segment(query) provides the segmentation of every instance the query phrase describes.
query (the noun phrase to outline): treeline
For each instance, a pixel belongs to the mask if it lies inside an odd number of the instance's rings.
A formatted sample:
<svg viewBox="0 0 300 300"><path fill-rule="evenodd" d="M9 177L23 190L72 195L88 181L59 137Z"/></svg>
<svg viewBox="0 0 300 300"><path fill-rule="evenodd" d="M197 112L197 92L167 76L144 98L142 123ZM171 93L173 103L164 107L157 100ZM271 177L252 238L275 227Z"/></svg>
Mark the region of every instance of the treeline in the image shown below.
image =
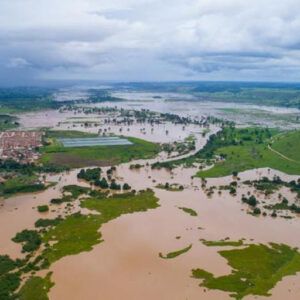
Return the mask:
<svg viewBox="0 0 300 300"><path fill-rule="evenodd" d="M106 173L106 177L101 177L102 169L100 168L86 169L81 169L77 176L78 179L82 179L87 181L94 185L103 189L119 190L123 189L124 190L130 190L131 188L130 184L124 183L122 187L121 185L117 183L116 179L112 178L113 173L116 169L116 167L112 166L112 167L108 169Z"/></svg>
<svg viewBox="0 0 300 300"><path fill-rule="evenodd" d="M8 187L4 187L3 184L0 184L0 195L7 196L14 194L21 193L28 193L33 192L42 191L46 189L46 187L44 184L38 183L37 184L35 183L30 184L26 183L27 184L16 186Z"/></svg>
<svg viewBox="0 0 300 300"><path fill-rule="evenodd" d="M39 166L33 163L30 163L22 164L11 159L6 159L8 160L0 160L0 172L18 172L22 174L30 175L36 172L39 173L45 172L46 173L57 173L71 169L67 167L66 167L49 164L44 164L41 166Z"/></svg>

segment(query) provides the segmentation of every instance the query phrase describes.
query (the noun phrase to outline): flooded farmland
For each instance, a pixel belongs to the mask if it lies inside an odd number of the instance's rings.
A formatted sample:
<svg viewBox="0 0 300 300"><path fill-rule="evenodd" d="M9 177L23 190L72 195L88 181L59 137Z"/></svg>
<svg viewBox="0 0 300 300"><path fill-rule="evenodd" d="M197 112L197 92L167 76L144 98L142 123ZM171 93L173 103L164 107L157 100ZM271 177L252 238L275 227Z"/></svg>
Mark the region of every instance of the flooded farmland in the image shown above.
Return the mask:
<svg viewBox="0 0 300 300"><path fill-rule="evenodd" d="M164 168L158 169L151 168L151 164L159 160L166 162L191 156L204 147L210 136L221 130L221 125L211 123L208 128L193 124L182 125L165 122L161 124L109 124L104 123L105 115L53 111L49 111L20 115L21 129L29 129L47 127L58 130L78 130L88 133L99 134L99 129L106 129L107 133L139 138L158 143L172 143L185 140L192 136L195 140L195 149L185 154L177 154L173 157L161 152L153 159L133 161L116 166L113 177L121 184L128 183L135 191L152 189L159 200L159 208L122 215L102 225L100 229L103 241L93 246L91 251L83 251L75 255L68 255L54 262L49 268L52 273L51 281L55 282L48 295L50 300L70 299L74 300L87 299L102 299L117 300L121 298L130 299L205 299L212 300L231 299L230 293L219 290L211 290L199 285L200 281L192 277L192 270L196 268L207 270L217 276L229 275L232 269L225 259L219 255L220 247L208 247L201 240L216 241L227 239L234 241L243 240L245 244L266 244L270 243L285 244L291 247L300 247L298 236L300 229L299 217L295 214L284 217L252 216L247 205L241 201L244 195L254 193L260 203L271 204L281 195L289 200L295 199L295 194L285 187L268 197L241 183L248 181L277 176L288 182L300 178L295 175L289 175L267 168L255 169L239 173L237 192L233 196L227 189L209 195L207 191L211 187L230 185L234 179L232 175L218 178L208 178L204 188L201 179L194 176L200 168L198 164L188 167L180 166L170 170ZM0 253L7 254L13 258L22 258L21 245L13 242L11 238L24 229L34 229L35 220L68 215L80 211L84 214L96 213L80 206L80 199L76 200L69 211L66 204L57 205L51 204L49 212L40 213L36 210L37 206L49 204L51 199L61 197L64 185L75 185L98 189L85 181L77 178L78 168L74 170L53 175L45 174L43 181L56 184L42 192L14 196L0 201ZM130 95L131 100L112 105L128 109L136 104L146 109L177 113L198 118L219 111L222 118L221 108L231 108L231 105L219 107L213 103L192 104L187 106L185 102L171 102L158 99L153 100L153 95ZM300 294L300 274L285 277L270 291L273 299L293 299ZM158 253L171 253L192 244L188 252L172 259L162 259ZM183 190L175 191L158 188L167 184L181 185ZM268 299L262 296L247 295L244 299ZM289 109L279 112L288 115L299 112ZM259 108L275 115L280 113L269 108ZM197 214L191 215L178 208L188 208ZM136 169L130 167L136 163L143 167ZM46 274L43 269L35 274L42 276ZM166 100L171 98L175 95L165 95ZM101 171L106 172L110 167L103 167ZM242 125L246 125L248 120L241 120ZM235 249L230 246L225 246L226 250ZM94 106L106 107L108 103ZM93 125L83 125L89 121ZM125 98L129 96L116 94Z"/></svg>

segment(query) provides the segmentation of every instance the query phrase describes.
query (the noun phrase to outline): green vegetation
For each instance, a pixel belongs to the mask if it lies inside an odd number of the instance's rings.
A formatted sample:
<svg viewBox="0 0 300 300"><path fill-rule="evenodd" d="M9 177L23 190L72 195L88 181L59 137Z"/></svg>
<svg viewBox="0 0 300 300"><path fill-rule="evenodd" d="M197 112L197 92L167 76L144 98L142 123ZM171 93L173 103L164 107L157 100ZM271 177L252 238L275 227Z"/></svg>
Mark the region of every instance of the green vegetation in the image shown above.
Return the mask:
<svg viewBox="0 0 300 300"><path fill-rule="evenodd" d="M159 184L155 187L161 189L163 189L169 191L175 192L179 191L183 191L184 189L185 188L181 185L175 183L173 184L166 183L164 184Z"/></svg>
<svg viewBox="0 0 300 300"><path fill-rule="evenodd" d="M19 125L20 124L16 121L17 119L16 117L8 115L1 115L0 113L0 131L4 131L8 129L12 129L18 127Z"/></svg>
<svg viewBox="0 0 300 300"><path fill-rule="evenodd" d="M187 247L177 251L171 252L164 256L162 253L159 253L159 257L163 258L164 259L171 259L176 257L187 252L192 248L192 244L191 244Z"/></svg>
<svg viewBox="0 0 300 300"><path fill-rule="evenodd" d="M7 172L5 173L11 172L15 172L19 173L23 175L32 175L36 173L42 173L40 172L51 173L58 173L67 170L69 170L69 168L50 164L43 164L42 166L34 164L35 163L24 163L26 164L19 163L11 159L6 159L8 160L0 160L0 171Z"/></svg>
<svg viewBox="0 0 300 300"><path fill-rule="evenodd" d="M94 168L92 169L85 169L87 170L81 169L80 171L77 175L78 180L79 179L83 179L87 181L91 181L94 182L100 179L101 169L99 168Z"/></svg>
<svg viewBox="0 0 300 300"><path fill-rule="evenodd" d="M199 240L205 245L210 247L213 246L230 246L234 247L243 246L244 244L242 239L241 239L237 241L231 241L227 238L219 241L208 241L204 239Z"/></svg>
<svg viewBox="0 0 300 300"><path fill-rule="evenodd" d="M48 139L65 138L79 138L92 137L96 137L100 136L98 134L85 132L72 130L47 130L46 132L45 130L45 135L44 137L45 139L50 138Z"/></svg>
<svg viewBox="0 0 300 300"><path fill-rule="evenodd" d="M227 102L238 103L245 103L261 105L292 107L300 107L300 100L299 83L269 83L247 82L199 82L177 83L173 83L132 83L131 86L136 89L142 89L143 91L160 92L177 92L195 95L199 100ZM191 101L195 101L194 97Z"/></svg>
<svg viewBox="0 0 300 300"><path fill-rule="evenodd" d="M278 190L280 187L284 186L290 189L290 191L295 193L297 194L297 198L300 199L300 179L297 180L297 182L294 180L287 182L283 181L279 176L274 176L272 180L271 181L268 177L264 177L260 180L248 181L250 180L248 180L244 182L243 183L256 188L257 190L262 191L267 195L271 194Z"/></svg>
<svg viewBox="0 0 300 300"><path fill-rule="evenodd" d="M61 217L58 217L54 219L38 219L35 223L35 227L49 227L59 225L57 224L63 220Z"/></svg>
<svg viewBox="0 0 300 300"><path fill-rule="evenodd" d="M38 206L38 212L48 212L49 210L49 206L47 205L40 205L42 206Z"/></svg>
<svg viewBox="0 0 300 300"><path fill-rule="evenodd" d="M209 289L213 289L231 292L230 296L236 299L241 299L248 295L253 295L270 296L269 292L283 277L295 274L300 271L300 254L297 249L290 248L289 246L282 244L275 244L273 243L268 246L261 244L257 245L253 244L241 249L225 250L217 252L228 261L228 263L233 269L231 274L218 277L215 277L213 274L201 269L195 269L191 271L194 278L203 279L203 282L199 285Z"/></svg>
<svg viewBox="0 0 300 300"><path fill-rule="evenodd" d="M186 213L192 216L197 216L197 212L190 208L184 207L177 207L182 210Z"/></svg>
<svg viewBox="0 0 300 300"><path fill-rule="evenodd" d="M16 299L15 295L13 294L18 287L19 287L21 281L20 277L17 274L13 273L5 273L4 275L0 276L0 299L7 300L12 300Z"/></svg>
<svg viewBox="0 0 300 300"><path fill-rule="evenodd" d="M45 109L55 109L59 107L65 103L53 101L52 95L54 91L53 89L33 87L19 87L17 88L0 88L0 113L23 113L29 111L37 111Z"/></svg>
<svg viewBox="0 0 300 300"><path fill-rule="evenodd" d="M294 203L291 205L288 204L288 200L284 198L280 203L278 203L271 205L265 205L264 208L267 209L275 211L278 210L288 210L294 213L300 214L300 206L299 206Z"/></svg>
<svg viewBox="0 0 300 300"><path fill-rule="evenodd" d="M214 167L205 171L199 171L196 176L201 177L219 177L229 175L238 170L238 172L261 167L269 167L290 174L300 174L300 163L295 162L288 160L274 152L268 148L268 143L270 143L270 137L274 135L277 132L266 129L251 128L243 129L227 128L222 130L222 133L210 140L207 145L212 144L211 150L214 155L218 155L225 160L223 160L215 163ZM292 152L298 152L297 143L295 140L294 146L290 148Z"/></svg>
<svg viewBox="0 0 300 300"><path fill-rule="evenodd" d="M279 131L260 128L236 128L232 126L226 126L219 132L211 136L205 146L199 151L195 155L182 159L166 162L157 162L152 164L152 168L160 168L162 167L170 169L180 165L188 167L194 166L194 163L204 163L208 165L215 163L213 167L204 171L200 170L196 175L198 177L220 177L229 175L238 172L263 167L269 167L290 174L300 174L300 162L292 161L273 151L268 147L274 137ZM299 145L298 139L289 138L290 149L288 154L296 158L291 153L298 153ZM284 135L280 135L281 143L285 143Z"/></svg>
<svg viewBox="0 0 300 300"><path fill-rule="evenodd" d="M46 186L42 184L38 181L38 177L35 175L22 175L24 176L19 176L9 179L2 183L0 183L0 195L4 196L5 197L10 197L16 194L21 193L30 193L45 190Z"/></svg>
<svg viewBox="0 0 300 300"><path fill-rule="evenodd" d="M290 132L283 134L285 135L280 135L277 137L272 145L272 148L280 153L284 155L288 158L292 160L294 160L300 163L300 150L299 152L300 146L300 131L292 131Z"/></svg>
<svg viewBox="0 0 300 300"><path fill-rule="evenodd" d="M55 142L50 145L44 147L41 151L43 155L41 159L41 163L51 163L55 165L59 165L69 167L101 166L115 165L116 164L127 162L134 159L148 159L154 157L159 151L159 145L141 139L131 138L127 138L133 145L97 146L82 147L66 148Z"/></svg>
<svg viewBox="0 0 300 300"><path fill-rule="evenodd" d="M48 299L47 294L53 284L50 279L50 272L45 278L35 277L28 278L25 274L41 270L47 269L52 263L67 255L74 255L84 251L88 251L92 250L93 246L103 241L99 230L103 224L124 214L132 213L157 208L159 199L154 196L154 192L148 189L137 193L134 191L122 194L117 194L109 196L105 193L87 188L74 185L70 185L63 188L63 192L69 192L71 199L75 199L84 193L91 197L81 199L81 206L90 210L94 210L100 213L84 215L79 212L65 217L58 217L55 219L40 219L36 221L35 226L40 229L39 231L26 229L18 233L12 240L17 243L21 243L23 252L28 252L24 260L12 260L6 255L0 256L0 299L7 300L25 299L30 299L44 300ZM22 282L21 278L27 279L22 285L18 293L17 290ZM41 248L41 253L35 251ZM115 169L111 167L110 172Z"/></svg>
<svg viewBox="0 0 300 300"><path fill-rule="evenodd" d="M19 299L22 300L49 300L47 294L54 285L50 278L52 273L48 273L45 278L37 277L32 277L28 279L27 280L20 290L18 294Z"/></svg>
<svg viewBox="0 0 300 300"><path fill-rule="evenodd" d="M79 197L79 196L83 194L87 194L91 191L90 190L88 187L84 187L76 185L67 185L63 187L63 192L70 192L72 195L73 199L75 199Z"/></svg>
<svg viewBox="0 0 300 300"><path fill-rule="evenodd" d="M44 243L48 243L51 241L55 241L54 245L44 251L43 256L51 263L52 263L63 257L67 255L72 255L77 254L84 251L90 251L94 245L100 242L101 234L97 231L101 225L101 219L96 215L84 215L77 213L67 217L62 221L58 223L55 227L51 227L50 230L43 235L42 240Z"/></svg>
<svg viewBox="0 0 300 300"><path fill-rule="evenodd" d="M83 215L79 213L74 214L67 217L61 221L55 226L50 228L42 237L43 243L48 243L51 241L56 241L52 247L46 249L43 256L51 263L67 255L72 255L77 254L83 251L90 251L94 245L101 242L101 235L98 231L102 224L107 222L124 214L132 213L140 211L145 211L149 209L158 207L158 200L154 195L153 191L148 190L135 194L131 193L123 194L117 194L110 197L105 193L96 192L92 198L85 199L81 201L81 206L102 213L99 215L97 214Z"/></svg>
<svg viewBox="0 0 300 300"><path fill-rule="evenodd" d="M84 215L79 212L65 217L66 218L59 217L55 219L40 219L36 221L35 226L42 229L40 231L32 230L24 230L16 234L12 241L22 244L23 252L29 252L24 260L18 260L14 261L7 256L0 256L0 299L6 300L27 299L34 299L41 300L47 299L47 293L53 285L50 279L50 272L45 278L35 277L30 277L22 286L19 292L16 292L21 283L21 276L30 272L47 269L52 263L67 255L74 255L84 251L89 251L98 243L102 242L99 230L101 225L124 214L132 213L157 208L159 199L155 197L153 190L148 190L123 194L118 194L108 197L108 193L104 193L97 191L72 185L66 186L65 190L71 191L74 197L86 192L91 198L81 199L81 206L98 212L101 214L94 214ZM43 245L43 252L35 257L36 251Z"/></svg>
<svg viewBox="0 0 300 300"><path fill-rule="evenodd" d="M22 249L23 252L32 252L36 250L40 247L42 241L41 240L40 234L37 231L33 230L28 230L26 229L22 231L16 234L16 235L12 240L17 243L21 243L23 244Z"/></svg>

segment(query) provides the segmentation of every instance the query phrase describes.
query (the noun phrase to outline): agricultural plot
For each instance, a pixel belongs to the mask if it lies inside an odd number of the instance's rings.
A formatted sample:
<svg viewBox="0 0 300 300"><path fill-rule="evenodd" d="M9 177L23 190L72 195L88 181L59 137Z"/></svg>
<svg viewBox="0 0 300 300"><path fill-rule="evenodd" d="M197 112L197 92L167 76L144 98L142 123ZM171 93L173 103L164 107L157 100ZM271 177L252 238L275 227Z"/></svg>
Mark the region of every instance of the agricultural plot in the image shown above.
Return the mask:
<svg viewBox="0 0 300 300"><path fill-rule="evenodd" d="M95 146L99 146L120 145L131 145L132 143L128 140L123 138L115 137L98 137L94 138L58 138L57 140L65 146L63 147L78 147Z"/></svg>

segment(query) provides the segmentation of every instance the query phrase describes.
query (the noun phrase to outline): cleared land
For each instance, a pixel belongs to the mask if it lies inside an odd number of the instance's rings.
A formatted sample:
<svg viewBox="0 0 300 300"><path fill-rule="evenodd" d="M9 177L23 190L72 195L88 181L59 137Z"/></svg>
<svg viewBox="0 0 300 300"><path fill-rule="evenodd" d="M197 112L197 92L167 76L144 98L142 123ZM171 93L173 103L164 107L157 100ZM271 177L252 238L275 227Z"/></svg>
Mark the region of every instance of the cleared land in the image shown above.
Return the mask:
<svg viewBox="0 0 300 300"><path fill-rule="evenodd" d="M66 137L66 133L56 131L54 134L50 132L48 137L52 138L51 143L41 150L42 154L41 162L70 167L101 166L113 165L130 161L134 159L147 159L155 157L158 153L160 149L158 144L135 138L125 138L132 144L128 145L93 146L81 147L63 147L56 139ZM79 133L72 132L72 137L81 137Z"/></svg>

